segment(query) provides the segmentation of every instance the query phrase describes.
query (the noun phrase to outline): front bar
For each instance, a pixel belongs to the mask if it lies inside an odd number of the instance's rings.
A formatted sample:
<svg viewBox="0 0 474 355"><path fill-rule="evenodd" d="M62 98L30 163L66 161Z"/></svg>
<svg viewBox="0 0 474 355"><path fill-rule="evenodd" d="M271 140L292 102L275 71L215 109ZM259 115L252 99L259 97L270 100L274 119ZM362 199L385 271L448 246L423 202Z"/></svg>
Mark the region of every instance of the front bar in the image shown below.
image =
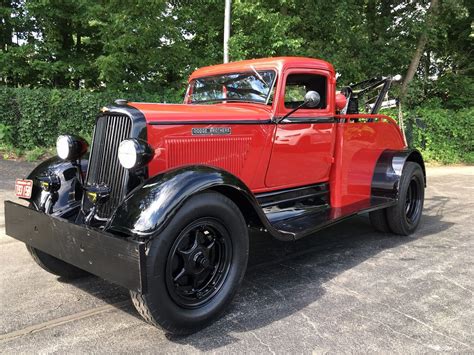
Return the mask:
<svg viewBox="0 0 474 355"><path fill-rule="evenodd" d="M109 281L134 291L145 292L145 243L118 237L106 232L71 223L64 219L50 216L46 214L10 201L5 201L5 224L6 234L48 254Z"/></svg>

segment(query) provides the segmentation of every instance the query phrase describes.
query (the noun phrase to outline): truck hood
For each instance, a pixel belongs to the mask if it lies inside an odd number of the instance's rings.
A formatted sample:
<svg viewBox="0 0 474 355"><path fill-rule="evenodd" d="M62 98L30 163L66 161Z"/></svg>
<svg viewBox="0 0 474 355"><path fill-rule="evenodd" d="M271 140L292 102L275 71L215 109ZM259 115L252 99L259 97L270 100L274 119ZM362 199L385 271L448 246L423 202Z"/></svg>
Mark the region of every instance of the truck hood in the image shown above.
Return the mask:
<svg viewBox="0 0 474 355"><path fill-rule="evenodd" d="M137 103L133 102L127 104L142 112L146 119L147 123L176 122L190 121L195 122L202 121L207 123L210 121L228 122L237 121L269 121L272 117L272 111L270 106L260 104L242 103L227 103L207 105L187 104L167 104L145 103Z"/></svg>

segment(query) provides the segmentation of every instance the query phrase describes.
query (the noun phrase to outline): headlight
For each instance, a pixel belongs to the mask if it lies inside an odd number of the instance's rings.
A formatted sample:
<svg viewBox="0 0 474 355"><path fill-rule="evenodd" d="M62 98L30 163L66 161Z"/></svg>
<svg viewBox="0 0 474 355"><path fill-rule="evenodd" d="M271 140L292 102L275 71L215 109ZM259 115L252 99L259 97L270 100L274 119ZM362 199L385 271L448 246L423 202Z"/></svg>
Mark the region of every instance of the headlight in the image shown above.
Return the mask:
<svg viewBox="0 0 474 355"><path fill-rule="evenodd" d="M143 166L148 163L151 159L153 155L152 150L146 142L141 141L137 139L126 139L120 143L118 151L118 158L122 166L127 169L139 168Z"/></svg>
<svg viewBox="0 0 474 355"><path fill-rule="evenodd" d="M87 152L88 146L87 142L83 139L79 137L70 135L62 135L57 138L56 147L57 151L57 155L62 159L67 160L75 160L79 158Z"/></svg>

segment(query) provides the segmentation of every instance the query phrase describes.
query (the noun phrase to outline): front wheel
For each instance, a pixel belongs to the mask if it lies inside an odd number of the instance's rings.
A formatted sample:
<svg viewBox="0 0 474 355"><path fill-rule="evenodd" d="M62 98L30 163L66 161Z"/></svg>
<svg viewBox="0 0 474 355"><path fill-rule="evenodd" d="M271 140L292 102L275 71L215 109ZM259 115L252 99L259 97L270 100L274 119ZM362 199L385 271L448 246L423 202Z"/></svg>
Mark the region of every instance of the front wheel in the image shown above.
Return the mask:
<svg viewBox="0 0 474 355"><path fill-rule="evenodd" d="M85 271L52 256L28 245L26 245L28 251L35 262L43 269L48 272L53 274L70 280L79 278L91 275Z"/></svg>
<svg viewBox="0 0 474 355"><path fill-rule="evenodd" d="M131 292L132 300L136 308L145 320L174 334L189 334L201 329L219 317L233 298L243 278L247 265L249 244L248 239L248 232L244 218L238 207L229 199L221 194L213 192L205 192L192 197L177 213L165 229L152 240L147 257L147 289L145 293Z"/></svg>
<svg viewBox="0 0 474 355"><path fill-rule="evenodd" d="M75 279L91 275L89 273L72 265L52 256L33 247L28 245L26 245L27 250L36 264L46 271L50 273L64 278L65 279ZM29 208L38 210L38 203L33 202L29 204Z"/></svg>

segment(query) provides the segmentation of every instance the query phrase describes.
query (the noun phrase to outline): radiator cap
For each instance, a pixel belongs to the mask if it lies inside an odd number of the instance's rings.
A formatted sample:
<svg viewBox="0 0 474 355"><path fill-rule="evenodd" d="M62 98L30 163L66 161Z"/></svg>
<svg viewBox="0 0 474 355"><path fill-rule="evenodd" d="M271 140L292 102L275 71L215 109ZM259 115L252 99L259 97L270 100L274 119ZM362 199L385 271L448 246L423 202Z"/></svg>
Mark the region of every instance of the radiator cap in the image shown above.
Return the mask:
<svg viewBox="0 0 474 355"><path fill-rule="evenodd" d="M116 99L115 102L116 105L123 106L127 105L128 101L129 100L123 99Z"/></svg>

